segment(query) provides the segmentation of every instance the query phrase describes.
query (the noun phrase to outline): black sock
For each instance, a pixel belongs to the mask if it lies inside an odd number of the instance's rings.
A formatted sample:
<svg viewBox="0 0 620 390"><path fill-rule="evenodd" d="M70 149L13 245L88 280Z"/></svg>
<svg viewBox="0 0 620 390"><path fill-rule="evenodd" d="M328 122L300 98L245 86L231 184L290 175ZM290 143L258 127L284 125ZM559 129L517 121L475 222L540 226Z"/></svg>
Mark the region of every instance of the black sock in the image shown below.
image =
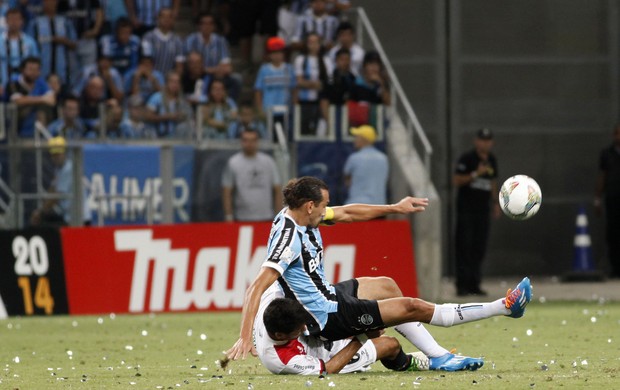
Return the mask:
<svg viewBox="0 0 620 390"><path fill-rule="evenodd" d="M381 359L381 363L387 368L391 370L400 371L405 371L410 366L411 362L411 356L406 355L401 348L400 352L398 354L395 358L391 360L385 359Z"/></svg>

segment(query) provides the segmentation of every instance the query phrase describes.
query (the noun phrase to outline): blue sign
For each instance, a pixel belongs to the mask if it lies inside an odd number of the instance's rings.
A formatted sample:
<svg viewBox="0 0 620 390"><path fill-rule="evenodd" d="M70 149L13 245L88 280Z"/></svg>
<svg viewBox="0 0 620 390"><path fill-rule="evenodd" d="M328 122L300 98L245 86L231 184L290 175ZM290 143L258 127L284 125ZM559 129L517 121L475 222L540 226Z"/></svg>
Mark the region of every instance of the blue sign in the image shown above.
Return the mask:
<svg viewBox="0 0 620 390"><path fill-rule="evenodd" d="M110 145L92 145L83 146L84 162L84 174L88 190L88 202L95 224L101 212L106 225L127 224L143 224L147 222L147 212L150 212L154 223L162 222L162 206L160 166L160 148L156 146ZM174 222L189 222L190 217L191 192L194 148L187 146L178 146L173 149L174 161L173 198Z"/></svg>

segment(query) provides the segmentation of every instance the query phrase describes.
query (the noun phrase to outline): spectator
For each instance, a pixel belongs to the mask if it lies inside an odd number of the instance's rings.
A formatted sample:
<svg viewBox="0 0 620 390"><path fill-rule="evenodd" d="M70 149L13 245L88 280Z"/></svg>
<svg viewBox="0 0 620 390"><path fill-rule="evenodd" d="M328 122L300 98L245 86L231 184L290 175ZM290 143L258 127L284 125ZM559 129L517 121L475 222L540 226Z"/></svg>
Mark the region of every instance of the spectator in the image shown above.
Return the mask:
<svg viewBox="0 0 620 390"><path fill-rule="evenodd" d="M130 20L137 35L141 37L146 33L155 28L157 16L161 8L171 8L173 19L177 19L180 4L180 0L125 0L125 3Z"/></svg>
<svg viewBox="0 0 620 390"><path fill-rule="evenodd" d="M291 43L291 47L296 50L301 48L308 34L313 32L318 34L321 37L324 44L328 49L334 45L335 41L335 33L339 23L337 18L328 14L326 6L326 0L312 0L310 6L311 12L305 13L298 18L296 27L296 31Z"/></svg>
<svg viewBox="0 0 620 390"><path fill-rule="evenodd" d="M295 93L296 81L293 67L285 61L284 51L285 47L285 43L280 37L273 37L268 39L267 44L267 49L269 53L269 62L263 64L260 68L257 75L254 87L255 93L255 103L257 110L263 117L278 106L289 109L295 98ZM280 121L283 118L275 118Z"/></svg>
<svg viewBox="0 0 620 390"><path fill-rule="evenodd" d="M222 81L218 80L213 80L209 86L207 104L202 106L203 114L203 138L214 139L226 139L228 135L228 128L232 122L236 120L237 116L237 105L231 98L227 97L225 87Z"/></svg>
<svg viewBox="0 0 620 390"><path fill-rule="evenodd" d="M72 195L74 190L73 169L73 161L67 158L66 149L66 140L62 137L54 137L48 141L49 147L50 158L54 168L54 174L50 188L48 190L49 193L62 195ZM49 199L44 201L42 207L34 211L31 217L31 224L35 226L45 225L58 226L66 226L71 222L72 208L72 203L73 199L71 197L67 199ZM90 224L90 212L87 202L86 189L83 188L82 210L83 216L83 223L86 225Z"/></svg>
<svg viewBox="0 0 620 390"><path fill-rule="evenodd" d="M0 1L0 33L4 32L6 28L6 17L5 19L6 14L10 8L8 3L1 0Z"/></svg>
<svg viewBox="0 0 620 390"><path fill-rule="evenodd" d="M185 53L196 51L202 55L205 72L213 79L218 79L223 80L226 86L229 96L236 100L239 97L241 85L240 81L232 76L232 68L228 45L225 38L216 33L216 21L213 15L207 13L199 16L198 20L198 32L193 33L188 36L185 41Z"/></svg>
<svg viewBox="0 0 620 390"><path fill-rule="evenodd" d="M133 129L122 125L123 121L123 108L118 105L113 105L108 108L106 119L106 139L117 139L124 138L126 139L135 138L135 135Z"/></svg>
<svg viewBox="0 0 620 390"><path fill-rule="evenodd" d="M149 99L147 103L146 119L155 126L158 137L162 138L167 137L181 137L190 135L187 125L183 126L183 122L187 122L192 117L191 108L188 103L184 98L181 89L180 76L174 72L169 72L166 77L164 90L154 93Z"/></svg>
<svg viewBox="0 0 620 390"><path fill-rule="evenodd" d="M59 136L68 139L80 139L84 137L87 132L86 127L79 116L80 108L78 99L74 97L68 97L62 103L61 118L57 119L48 126L48 130L53 137Z"/></svg>
<svg viewBox="0 0 620 390"><path fill-rule="evenodd" d="M16 104L18 109L18 133L20 137L33 137L35 130L35 121L39 118L39 108L55 106L56 102L54 94L41 75L41 60L35 57L28 57L22 61L20 68L20 75L9 82L6 89L5 98L8 101Z"/></svg>
<svg viewBox="0 0 620 390"><path fill-rule="evenodd" d="M9 0L10 7L18 9L24 18L24 25L27 26L30 22L32 20L43 13L43 0Z"/></svg>
<svg viewBox="0 0 620 390"><path fill-rule="evenodd" d="M83 121L86 127L86 131L83 137L90 138L97 138L99 135L101 122L100 105L111 104L119 104L113 99L107 102L106 103L105 88L105 83L102 77L98 76L92 76L87 80L84 88L79 100L80 102L80 117Z"/></svg>
<svg viewBox="0 0 620 390"><path fill-rule="evenodd" d="M146 123L145 120L147 113L147 109L144 105L144 103L139 96L133 96L128 99L127 115L120 124L120 129L121 133L127 135L125 136L131 138L152 139L157 138L157 134L154 128Z"/></svg>
<svg viewBox="0 0 620 390"><path fill-rule="evenodd" d="M350 10L351 6L351 0L327 0L326 6L328 13L336 17L340 17L344 11Z"/></svg>
<svg viewBox="0 0 620 390"><path fill-rule="evenodd" d="M107 99L114 99L119 103L123 101L124 95L124 88L122 76L118 70L112 66L112 61L108 54L101 52L98 57L96 64L88 66L83 69L73 90L73 93L76 97L82 95L84 89L89 79L95 76L101 77L104 82L104 97Z"/></svg>
<svg viewBox="0 0 620 390"><path fill-rule="evenodd" d="M226 221L271 221L282 205L281 180L273 158L258 150L259 142L259 134L254 131L243 131L240 138L241 151L233 155L228 161L222 177L222 198Z"/></svg>
<svg viewBox="0 0 620 390"><path fill-rule="evenodd" d="M332 61L335 61L337 52L341 49L347 49L350 53L351 65L351 69L354 74L358 75L361 73L363 61L365 53L364 49L360 45L356 43L356 39L354 29L351 23L345 21L340 23L336 31L337 39L337 43L329 52L329 56Z"/></svg>
<svg viewBox="0 0 620 390"><path fill-rule="evenodd" d="M51 73L47 76L46 81L48 85L53 92L55 96L57 102L61 102L70 97L74 97L71 91L66 84L62 84L62 82L56 73Z"/></svg>
<svg viewBox="0 0 620 390"><path fill-rule="evenodd" d="M138 37L132 33L132 26L128 19L119 19L116 25L115 34L101 37L100 44L101 55L111 58L112 66L118 70L123 77L138 65L141 45Z"/></svg>
<svg viewBox="0 0 620 390"><path fill-rule="evenodd" d="M354 146L357 152L352 153L347 159L344 166L345 184L349 189L349 193L345 203L386 204L386 196L389 166L387 156L373 146L377 137L374 127L367 125L356 128L351 128L351 134L355 136L354 141Z"/></svg>
<svg viewBox="0 0 620 390"><path fill-rule="evenodd" d="M100 4L99 0L60 0L58 9L60 14L64 15L73 25L78 38L76 52L80 68L94 64L97 58L97 43L96 39L101 32L104 19L104 11Z"/></svg>
<svg viewBox="0 0 620 390"><path fill-rule="evenodd" d="M101 5L104 11L104 23L102 28L101 35L112 34L115 30L115 26L118 19L124 18L128 18L127 10L124 1L114 0L100 0Z"/></svg>
<svg viewBox="0 0 620 390"><path fill-rule="evenodd" d="M493 142L493 134L488 128L478 129L474 142L474 148L459 157L453 177L453 185L458 189L456 205L456 230L455 234L456 278L457 295L461 296L470 295L486 295L485 291L481 289L481 266L485 255L490 226L490 218L491 214L497 219L500 214L497 180L498 174L497 159L492 152Z"/></svg>
<svg viewBox="0 0 620 390"><path fill-rule="evenodd" d="M267 134L265 126L263 122L257 119L254 107L251 102L245 102L240 105L238 119L230 124L228 131L228 139L239 139L243 131L256 131L262 139L267 139Z"/></svg>
<svg viewBox="0 0 620 390"><path fill-rule="evenodd" d="M143 101L148 101L149 97L154 93L160 91L164 84L164 76L158 71L154 69L154 62L152 57L145 55L141 57L139 65L136 69L132 70L126 74L124 83L127 95L132 96L136 95L140 96Z"/></svg>
<svg viewBox="0 0 620 390"><path fill-rule="evenodd" d="M193 51L187 54L185 69L182 76L182 83L183 93L188 100L190 102L194 105L201 103L205 103L207 99L207 91L211 81L211 77L205 72L202 57L198 52Z"/></svg>
<svg viewBox="0 0 620 390"><path fill-rule="evenodd" d="M255 33L258 33L261 37L260 45L262 49L266 38L267 37L278 35L278 14L279 0L238 0L231 3L231 34L236 41L238 39L241 57L244 66L252 67L252 44ZM261 26L257 29L257 22Z"/></svg>
<svg viewBox="0 0 620 390"><path fill-rule="evenodd" d="M371 104L377 104L390 105L390 96L388 83L386 78L383 73L382 66L380 59L368 52L364 59L361 75L357 76L356 82L351 93L351 99L358 102L365 102Z"/></svg>
<svg viewBox="0 0 620 390"><path fill-rule="evenodd" d="M15 8L7 10L6 19L7 30L0 34L0 95L2 97L4 88L13 77L18 75L20 65L25 58L32 57L38 57L39 53L37 45L34 39L30 36L22 32L23 24L23 18L21 12Z"/></svg>
<svg viewBox="0 0 620 390"><path fill-rule="evenodd" d="M175 21L171 8L161 8L159 11L157 28L147 33L142 39L143 51L153 56L155 69L162 74L166 74L170 71L175 70L182 75L183 67L183 63L185 60L183 50L183 43L180 37L173 30Z"/></svg>
<svg viewBox="0 0 620 390"><path fill-rule="evenodd" d="M76 63L75 53L77 37L73 24L65 17L57 14L58 0L43 0L43 15L38 16L29 23L26 31L30 35L37 41L41 52L42 72L45 77L51 73L56 73L60 78L64 84L71 84L71 77L75 75Z"/></svg>
<svg viewBox="0 0 620 390"><path fill-rule="evenodd" d="M328 116L327 110L322 112L319 102L319 98L322 94L323 90L327 85L329 80L329 76L333 70L333 66L329 58L324 55L319 35L315 33L309 33L306 38L304 53L296 58L294 64L297 86L297 99L301 110L301 134L325 135L327 131L327 125L326 120Z"/></svg>
<svg viewBox="0 0 620 390"><path fill-rule="evenodd" d="M614 129L612 143L605 148L600 152L599 163L599 172L596 185L594 204L596 212L600 215L604 204L606 228L606 239L608 251L608 258L610 266L610 277L615 279L620 278L620 234L620 125L616 125Z"/></svg>
<svg viewBox="0 0 620 390"><path fill-rule="evenodd" d="M356 81L356 76L352 73L350 63L350 52L346 49L340 49L336 54L335 68L332 74L324 95L323 103L341 106L345 104L349 99Z"/></svg>

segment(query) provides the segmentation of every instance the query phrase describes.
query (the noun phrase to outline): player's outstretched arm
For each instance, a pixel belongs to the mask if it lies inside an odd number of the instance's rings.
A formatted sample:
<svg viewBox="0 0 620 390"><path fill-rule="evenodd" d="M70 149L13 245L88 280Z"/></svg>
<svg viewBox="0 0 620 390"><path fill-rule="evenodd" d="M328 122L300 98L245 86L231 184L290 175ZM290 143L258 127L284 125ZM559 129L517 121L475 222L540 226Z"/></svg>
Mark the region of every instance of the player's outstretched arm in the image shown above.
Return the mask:
<svg viewBox="0 0 620 390"><path fill-rule="evenodd" d="M257 356L256 350L253 345L252 334L254 320L258 311L261 296L266 291L269 286L275 282L280 275L275 269L268 267L262 267L259 273L247 290L244 299L242 314L240 336L236 343L226 352L226 356L230 359L236 360L240 358L245 359L248 353Z"/></svg>
<svg viewBox="0 0 620 390"><path fill-rule="evenodd" d="M332 220L335 223L365 221L393 214L409 214L424 211L426 206L429 204L428 198L405 197L396 204L384 205L353 204L342 206L336 206L332 208L334 212Z"/></svg>

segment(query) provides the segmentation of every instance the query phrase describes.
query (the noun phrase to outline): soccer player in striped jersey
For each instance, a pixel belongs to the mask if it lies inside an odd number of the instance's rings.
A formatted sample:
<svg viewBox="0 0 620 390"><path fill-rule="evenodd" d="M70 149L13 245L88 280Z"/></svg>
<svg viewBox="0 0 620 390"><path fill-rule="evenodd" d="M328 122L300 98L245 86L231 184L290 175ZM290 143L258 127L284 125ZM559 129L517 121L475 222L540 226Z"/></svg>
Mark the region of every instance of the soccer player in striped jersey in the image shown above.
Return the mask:
<svg viewBox="0 0 620 390"><path fill-rule="evenodd" d="M423 348L430 342L429 335L421 335L418 329L418 322L447 327L496 316L522 317L531 297L531 286L528 278L524 278L514 290L509 290L506 297L491 302L468 304L436 304L409 297L403 297L401 291L392 279L383 277L375 278L361 277L333 285L325 278L323 264L323 245L319 227L321 223L342 223L368 220L392 214L410 214L424 211L429 199L407 197L395 204L387 205L354 204L328 208L329 198L328 186L321 180L313 177L303 177L289 181L283 192L286 206L274 219L268 245L268 255L259 273L246 292L243 306L240 337L226 355L231 359L245 358L249 351L256 355L252 342L252 331L262 294L275 282L285 297L298 300L307 311L306 328L308 333L329 340L340 340L370 331L387 327L392 327L429 356L438 353L436 364L445 366L444 370L455 370L451 365L459 366L459 357L441 349L426 353Z"/></svg>

